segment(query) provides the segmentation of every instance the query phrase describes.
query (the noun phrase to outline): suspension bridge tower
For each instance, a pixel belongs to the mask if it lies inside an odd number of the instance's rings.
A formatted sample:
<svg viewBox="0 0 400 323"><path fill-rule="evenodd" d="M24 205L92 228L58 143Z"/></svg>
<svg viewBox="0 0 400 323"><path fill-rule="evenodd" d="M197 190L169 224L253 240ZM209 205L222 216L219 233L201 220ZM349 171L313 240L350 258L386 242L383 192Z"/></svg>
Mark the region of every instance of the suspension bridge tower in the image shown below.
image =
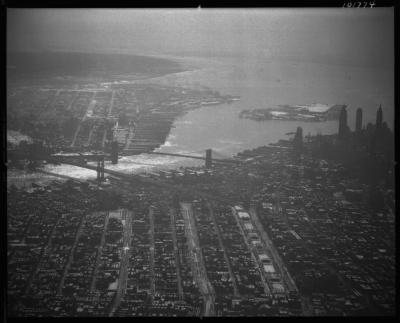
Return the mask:
<svg viewBox="0 0 400 323"><path fill-rule="evenodd" d="M212 167L212 149L207 149L206 152L205 167L209 169L210 168Z"/></svg>
<svg viewBox="0 0 400 323"><path fill-rule="evenodd" d="M111 160L112 164L117 164L118 162L118 149L119 151L118 143L117 141L113 141L111 144Z"/></svg>
<svg viewBox="0 0 400 323"><path fill-rule="evenodd" d="M104 156L99 156L97 162L97 168L96 170L97 174L97 179L99 182L104 181Z"/></svg>

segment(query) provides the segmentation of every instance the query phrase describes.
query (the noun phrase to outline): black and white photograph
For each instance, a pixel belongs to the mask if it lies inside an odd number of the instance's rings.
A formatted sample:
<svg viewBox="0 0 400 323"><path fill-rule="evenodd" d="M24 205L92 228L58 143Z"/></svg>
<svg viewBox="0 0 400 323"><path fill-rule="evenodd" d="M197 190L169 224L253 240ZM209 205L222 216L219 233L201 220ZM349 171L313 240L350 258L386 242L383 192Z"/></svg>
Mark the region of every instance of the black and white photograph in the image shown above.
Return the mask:
<svg viewBox="0 0 400 323"><path fill-rule="evenodd" d="M42 317L334 317L396 316L395 152L395 9L370 2L344 2L336 7L178 8L6 8L6 37L5 150L6 266L5 318Z"/></svg>

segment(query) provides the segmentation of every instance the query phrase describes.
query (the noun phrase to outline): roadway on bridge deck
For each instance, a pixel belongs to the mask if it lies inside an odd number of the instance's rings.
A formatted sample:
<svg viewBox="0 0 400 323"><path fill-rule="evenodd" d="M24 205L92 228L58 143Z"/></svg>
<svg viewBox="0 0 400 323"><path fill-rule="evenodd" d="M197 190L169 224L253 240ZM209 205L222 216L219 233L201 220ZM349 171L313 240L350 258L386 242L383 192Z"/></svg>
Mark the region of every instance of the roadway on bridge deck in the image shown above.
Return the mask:
<svg viewBox="0 0 400 323"><path fill-rule="evenodd" d="M187 158L198 159L202 160L206 160L206 157L191 155L182 154L172 153L157 152L151 151L153 152L146 152L147 154L162 155L178 157ZM228 163L239 164L243 163L242 161L233 159L226 159L212 158L212 162L224 163Z"/></svg>

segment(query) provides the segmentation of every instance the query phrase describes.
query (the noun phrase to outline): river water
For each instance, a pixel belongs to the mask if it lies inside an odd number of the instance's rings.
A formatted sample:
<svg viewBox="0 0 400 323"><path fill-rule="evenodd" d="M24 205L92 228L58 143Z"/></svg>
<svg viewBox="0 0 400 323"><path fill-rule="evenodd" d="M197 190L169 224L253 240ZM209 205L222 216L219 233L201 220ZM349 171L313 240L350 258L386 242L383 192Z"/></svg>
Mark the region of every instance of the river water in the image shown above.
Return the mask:
<svg viewBox="0 0 400 323"><path fill-rule="evenodd" d="M241 151L276 142L280 139L288 139L287 133L294 132L299 125L303 128L303 134L329 134L337 132L338 121L323 122L267 121L260 122L238 118L239 112L244 109L275 107L280 104L308 104L315 103L347 105L349 126L353 129L355 121L355 112L358 107L363 107L363 125L374 121L377 108L381 103L384 111L384 119L393 130L394 110L394 74L392 70L345 66L327 65L316 63L275 60L257 57L217 58L193 58L169 57L193 68L187 71L134 82L198 88L208 88L219 91L223 94L238 95L241 99L230 104L203 107L189 112L176 121L165 143L157 151L204 155L207 148L211 148L220 156L231 156ZM201 161L183 158L142 154L138 156L122 157L117 165L106 164L107 168L133 173L190 166L201 165ZM45 170L80 178L95 178L95 172L71 166L54 166L48 165Z"/></svg>

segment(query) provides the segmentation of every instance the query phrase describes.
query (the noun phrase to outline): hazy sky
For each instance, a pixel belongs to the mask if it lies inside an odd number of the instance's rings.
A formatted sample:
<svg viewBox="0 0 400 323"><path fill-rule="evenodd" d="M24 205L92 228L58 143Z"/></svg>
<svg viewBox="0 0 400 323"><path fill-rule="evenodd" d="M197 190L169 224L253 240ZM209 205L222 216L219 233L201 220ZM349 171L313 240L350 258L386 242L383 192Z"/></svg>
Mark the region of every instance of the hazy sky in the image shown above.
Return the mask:
<svg viewBox="0 0 400 323"><path fill-rule="evenodd" d="M392 8L356 9L337 8L337 9L223 9L210 10L204 9L117 9L7 9L7 45L9 50L36 50L59 49L79 51L111 51L122 50L140 53L150 52L154 53L199 54L205 53L265 56L294 57L322 62L350 64L363 66L394 67L394 17Z"/></svg>

